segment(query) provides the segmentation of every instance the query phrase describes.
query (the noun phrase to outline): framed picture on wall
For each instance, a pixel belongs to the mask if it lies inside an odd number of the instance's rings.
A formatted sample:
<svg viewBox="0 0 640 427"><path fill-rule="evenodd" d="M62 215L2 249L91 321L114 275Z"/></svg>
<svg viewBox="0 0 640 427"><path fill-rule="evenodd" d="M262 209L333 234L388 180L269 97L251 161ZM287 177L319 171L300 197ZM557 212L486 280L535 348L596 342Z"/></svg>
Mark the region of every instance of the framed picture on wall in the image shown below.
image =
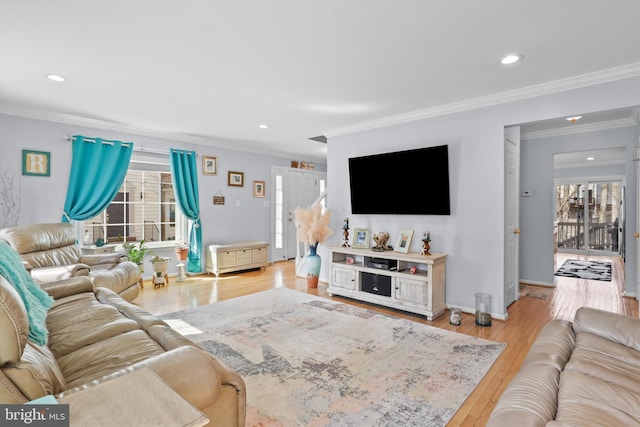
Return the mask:
<svg viewBox="0 0 640 427"><path fill-rule="evenodd" d="M23 150L22 163L22 175L35 176L43 176L50 177L50 152L27 150Z"/></svg>
<svg viewBox="0 0 640 427"><path fill-rule="evenodd" d="M243 172L239 172L229 171L228 174L228 186L244 187L244 174Z"/></svg>
<svg viewBox="0 0 640 427"><path fill-rule="evenodd" d="M396 244L395 251L397 252L408 253L410 245L414 231L412 230L405 230L401 231Z"/></svg>
<svg viewBox="0 0 640 427"><path fill-rule="evenodd" d="M370 230L362 228L354 228L353 242L352 246L353 248L368 249L370 248Z"/></svg>
<svg viewBox="0 0 640 427"><path fill-rule="evenodd" d="M256 197L265 197L265 181L254 181L253 184L253 196Z"/></svg>
<svg viewBox="0 0 640 427"><path fill-rule="evenodd" d="M203 156L202 159L203 165L202 163L203 173L205 175L217 175L217 158L215 157L207 156Z"/></svg>

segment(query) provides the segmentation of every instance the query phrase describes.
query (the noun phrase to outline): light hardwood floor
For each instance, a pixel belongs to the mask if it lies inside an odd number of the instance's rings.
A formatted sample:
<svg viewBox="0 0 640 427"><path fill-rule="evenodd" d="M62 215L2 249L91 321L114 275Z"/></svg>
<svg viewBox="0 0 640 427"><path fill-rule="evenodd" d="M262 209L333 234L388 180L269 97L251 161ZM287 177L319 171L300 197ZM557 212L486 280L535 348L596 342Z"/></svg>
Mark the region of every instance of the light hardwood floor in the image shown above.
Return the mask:
<svg viewBox="0 0 640 427"><path fill-rule="evenodd" d="M285 287L385 313L448 330L505 343L507 346L488 373L450 421L448 426L484 426L499 397L509 382L519 369L526 354L541 328L549 320L555 318L571 319L579 306L586 305L638 317L638 303L634 298L622 298L620 281L623 261L613 258L613 282L557 278L555 289L526 285L521 286L521 298L508 308L508 321L502 321L494 319L490 327L476 326L474 315L463 313L461 326L449 325L448 312L430 322L421 316L356 301L341 297L329 297L326 291L328 285L321 283L317 289L307 289L306 280L295 276L294 263L290 261L273 264L264 270L224 274L219 277L203 275L191 277L184 282L177 282L172 277L170 284L162 288L155 288L147 281L144 289L134 303L156 315L172 312L225 300L278 287ZM558 255L558 266L567 258L577 258L577 256Z"/></svg>

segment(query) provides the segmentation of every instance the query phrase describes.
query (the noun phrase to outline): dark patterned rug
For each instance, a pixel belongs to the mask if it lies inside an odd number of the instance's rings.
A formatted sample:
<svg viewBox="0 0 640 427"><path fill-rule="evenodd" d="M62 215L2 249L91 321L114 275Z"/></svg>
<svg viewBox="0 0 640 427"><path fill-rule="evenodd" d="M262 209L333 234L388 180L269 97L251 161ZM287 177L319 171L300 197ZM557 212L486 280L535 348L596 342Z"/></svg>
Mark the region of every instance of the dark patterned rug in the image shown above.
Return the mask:
<svg viewBox="0 0 640 427"><path fill-rule="evenodd" d="M247 426L444 426L487 373L504 348L503 344L444 330L284 288L280 288L162 316L166 322L219 358L242 376L247 386Z"/></svg>
<svg viewBox="0 0 640 427"><path fill-rule="evenodd" d="M612 281L612 271L611 262L592 261L569 259L554 273L558 276L576 278L603 281Z"/></svg>

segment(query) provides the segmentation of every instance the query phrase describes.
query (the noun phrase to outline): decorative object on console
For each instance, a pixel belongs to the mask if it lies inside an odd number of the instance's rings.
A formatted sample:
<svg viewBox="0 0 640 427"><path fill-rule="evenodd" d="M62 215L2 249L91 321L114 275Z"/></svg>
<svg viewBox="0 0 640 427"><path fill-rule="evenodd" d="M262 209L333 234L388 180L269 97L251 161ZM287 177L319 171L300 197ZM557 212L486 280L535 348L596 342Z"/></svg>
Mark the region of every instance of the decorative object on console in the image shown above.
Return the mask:
<svg viewBox="0 0 640 427"><path fill-rule="evenodd" d="M425 232L423 236L422 242L423 242L422 248L421 255L431 255L430 250L430 240L431 242L430 236L430 232Z"/></svg>
<svg viewBox="0 0 640 427"><path fill-rule="evenodd" d="M372 250L376 251L381 252L389 250L393 250L392 246L386 245L390 237L389 233L385 231L386 232L378 232L374 234L373 239L376 245Z"/></svg>
<svg viewBox="0 0 640 427"><path fill-rule="evenodd" d="M343 240L341 246L344 247L350 247L349 240L349 219L350 218L346 217L343 222Z"/></svg>
<svg viewBox="0 0 640 427"><path fill-rule="evenodd" d="M370 230L362 228L355 228L354 231L353 244L353 248L366 249L370 249Z"/></svg>
<svg viewBox="0 0 640 427"><path fill-rule="evenodd" d="M228 171L228 186L230 186L243 187L244 185L244 174L245 173L241 172Z"/></svg>
<svg viewBox="0 0 640 427"><path fill-rule="evenodd" d="M408 253L409 251L410 245L414 231L412 230L404 230L400 232L400 234L396 246L395 251L403 253Z"/></svg>
<svg viewBox="0 0 640 427"><path fill-rule="evenodd" d="M217 175L217 157L203 156L202 159L202 164L203 174L206 175Z"/></svg>
<svg viewBox="0 0 640 427"><path fill-rule="evenodd" d="M328 237L334 233L329 227L331 212L325 209L323 213L323 208L320 204L316 204L308 209L296 208L294 212L295 222L297 229L297 237L299 241L309 244L310 252L306 257L307 273L307 280L309 288L316 288L318 284L321 262L321 258L316 252L318 244L324 242Z"/></svg>

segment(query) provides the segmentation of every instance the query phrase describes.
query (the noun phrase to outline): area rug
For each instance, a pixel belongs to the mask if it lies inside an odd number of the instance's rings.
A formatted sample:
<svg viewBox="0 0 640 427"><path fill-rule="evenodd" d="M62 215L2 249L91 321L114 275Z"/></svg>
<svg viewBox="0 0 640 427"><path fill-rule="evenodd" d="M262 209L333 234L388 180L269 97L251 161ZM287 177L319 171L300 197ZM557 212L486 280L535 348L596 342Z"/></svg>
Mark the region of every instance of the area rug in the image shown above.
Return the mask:
<svg viewBox="0 0 640 427"><path fill-rule="evenodd" d="M448 331L284 288L280 288L162 316L165 321L226 363L243 377L247 388L247 426L444 426L481 380L504 348L503 344Z"/></svg>
<svg viewBox="0 0 640 427"><path fill-rule="evenodd" d="M611 262L592 261L584 260L568 259L554 274L558 276L592 280L605 281L611 281L612 271Z"/></svg>

